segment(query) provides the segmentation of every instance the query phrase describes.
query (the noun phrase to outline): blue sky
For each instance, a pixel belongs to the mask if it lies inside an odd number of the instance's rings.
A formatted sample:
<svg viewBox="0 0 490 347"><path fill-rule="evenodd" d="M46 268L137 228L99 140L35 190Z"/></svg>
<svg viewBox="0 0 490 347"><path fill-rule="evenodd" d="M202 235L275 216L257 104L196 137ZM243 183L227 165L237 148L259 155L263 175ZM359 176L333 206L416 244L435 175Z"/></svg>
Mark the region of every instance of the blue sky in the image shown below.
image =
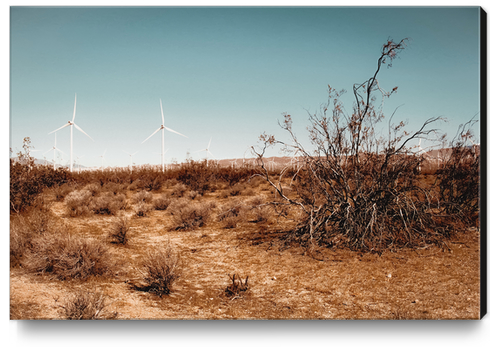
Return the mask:
<svg viewBox="0 0 490 347"><path fill-rule="evenodd" d="M165 136L166 162L203 158L205 154L195 152L205 148L212 136L211 151L217 158L241 158L249 146L257 144L258 136L265 131L283 139L288 138L276 123L285 111L292 115L295 131L303 141L307 141L308 111L315 113L327 99L327 86L348 90L343 99L346 111L350 111L353 100L352 85L368 79L374 72L382 44L390 37L397 41L410 36L410 43L390 69L384 67L379 76L380 85L387 91L398 85L398 92L385 102L385 114L389 115L399 106L395 119L407 121L412 131L429 117L444 116L449 122L436 125L452 139L459 124L466 122L479 111L479 7L393 8L263 7L201 8L149 7L145 8L115 7L12 7L10 13L10 146L16 153L22 146L22 139L28 135L37 151L33 155L39 158L54 145L54 134L47 134L72 119L75 93L77 94L77 115L75 121L94 141L74 129L74 153L85 166L102 165L100 156L106 151L104 166L124 166L129 164L129 156L122 151L138 152L132 160L137 164L160 164L160 133L141 144L161 123L159 99L162 99L166 126L185 134L188 138L167 132ZM57 146L65 153L64 162L69 160L69 129L58 131ZM269 155L281 155L277 148ZM479 127L474 130L479 141Z"/></svg>

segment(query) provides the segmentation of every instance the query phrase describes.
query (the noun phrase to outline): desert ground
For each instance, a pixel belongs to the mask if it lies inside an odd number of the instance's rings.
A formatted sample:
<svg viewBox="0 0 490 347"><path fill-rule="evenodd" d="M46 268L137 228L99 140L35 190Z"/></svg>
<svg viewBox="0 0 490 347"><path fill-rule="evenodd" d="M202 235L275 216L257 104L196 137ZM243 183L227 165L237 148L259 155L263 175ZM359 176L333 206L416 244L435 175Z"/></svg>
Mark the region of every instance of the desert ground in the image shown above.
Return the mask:
<svg viewBox="0 0 490 347"><path fill-rule="evenodd" d="M46 234L64 234L76 239L94 242L106 251L110 265L105 273L83 277L60 276L53 270L32 271L32 266L22 265L33 259L35 251L17 256L17 264L11 260L10 279L10 318L16 320L42 319L47 320L74 319L69 310L79 297L88 294L103 298L103 303L92 318L128 320L186 320L327 319L480 319L480 229L472 227L460 230L443 245L385 251L381 254L355 251L346 248L304 247L284 243L281 237L289 225L277 218L266 203L275 197L267 181L252 179L233 186L218 184L202 195L173 180L165 181L160 188L149 191L129 185L68 185L46 190L42 195L43 214L32 212L21 217L11 214L11 234L21 233L28 225L43 225ZM159 294L151 290L145 278L145 258L153 251L171 248L178 261L178 273L169 293ZM102 212L93 207L84 210L83 205L90 206L89 200L76 206L70 203L70 192L92 191L91 201L106 194L117 196L123 203L113 211ZM184 206L201 207L205 215L198 224L186 227L177 211ZM128 229L124 242L116 242L111 233L125 217Z"/></svg>

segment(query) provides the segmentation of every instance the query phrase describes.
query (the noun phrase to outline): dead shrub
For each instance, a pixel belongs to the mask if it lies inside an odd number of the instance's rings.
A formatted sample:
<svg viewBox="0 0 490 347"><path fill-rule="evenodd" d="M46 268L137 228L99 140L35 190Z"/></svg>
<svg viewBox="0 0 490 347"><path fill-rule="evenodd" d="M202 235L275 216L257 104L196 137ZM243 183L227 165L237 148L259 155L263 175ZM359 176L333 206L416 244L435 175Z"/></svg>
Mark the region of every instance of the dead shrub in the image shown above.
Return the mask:
<svg viewBox="0 0 490 347"><path fill-rule="evenodd" d="M113 215L126 207L126 200L124 195L122 194L113 195L112 193L103 193L102 195L92 198L89 208L96 214L102 214Z"/></svg>
<svg viewBox="0 0 490 347"><path fill-rule="evenodd" d="M112 243L125 245L128 241L130 228L130 222L128 218L124 217L119 217L116 221L112 226L110 230L109 237Z"/></svg>
<svg viewBox="0 0 490 347"><path fill-rule="evenodd" d="M66 196L64 201L69 210L69 214L73 217L78 216L84 216L90 213L89 205L91 201L92 197L92 193L89 191L84 189L82 190L77 190L70 193Z"/></svg>
<svg viewBox="0 0 490 347"><path fill-rule="evenodd" d="M61 201L70 193L75 189L75 186L73 184L65 183L65 184L58 186L53 187L53 191L56 201Z"/></svg>
<svg viewBox="0 0 490 347"><path fill-rule="evenodd" d="M162 196L155 199L154 198L153 205L155 210L166 210L173 200L170 198L166 196Z"/></svg>
<svg viewBox="0 0 490 347"><path fill-rule="evenodd" d="M135 212L136 216L141 217L145 217L152 211L153 207L151 204L143 202L138 202L134 207Z"/></svg>
<svg viewBox="0 0 490 347"><path fill-rule="evenodd" d="M235 202L231 202L226 204L220 208L220 212L218 216L218 220L222 222L222 226L227 229L236 228L239 223L244 220L244 215L246 211L241 204L233 203Z"/></svg>
<svg viewBox="0 0 490 347"><path fill-rule="evenodd" d="M178 183L173 187L172 191L171 195L172 195L178 198L183 197L188 188L185 184L179 183Z"/></svg>
<svg viewBox="0 0 490 347"><path fill-rule="evenodd" d="M172 214L174 224L173 229L176 230L193 230L197 228L205 225L209 220L211 216L211 205L207 203L200 203L192 202L188 199L182 199L172 203L168 208L168 211Z"/></svg>
<svg viewBox="0 0 490 347"><path fill-rule="evenodd" d="M145 281L147 291L155 294L161 297L170 294L174 282L179 278L181 273L180 258L178 254L169 242L169 240L163 250L157 249L147 253L143 261L143 267L145 271L143 280Z"/></svg>
<svg viewBox="0 0 490 347"><path fill-rule="evenodd" d="M194 190L192 190L188 192L187 197L188 197L193 200L194 200L202 195L198 192Z"/></svg>
<svg viewBox="0 0 490 347"><path fill-rule="evenodd" d="M96 292L95 293L86 291L79 290L78 292L74 293L67 298L63 306L61 306L64 312L63 316L68 320L87 320L110 319L116 318L117 312L107 313L104 312L109 305L106 301L106 297L104 294Z"/></svg>
<svg viewBox="0 0 490 347"><path fill-rule="evenodd" d="M25 259L22 263L28 271L37 274L49 274L53 277L61 280L74 279L85 279L91 276L101 276L109 273L114 265L111 260L108 248L104 244L92 240L88 240L62 233L47 233L35 238L31 241L32 245L25 255Z"/></svg>
<svg viewBox="0 0 490 347"><path fill-rule="evenodd" d="M144 203L148 204L152 202L153 196L154 195L150 192L146 191L139 191L132 196L132 201L136 204L140 203Z"/></svg>
<svg viewBox="0 0 490 347"><path fill-rule="evenodd" d="M99 194L101 190L101 185L97 183L89 183L82 188L90 192L92 196L95 196Z"/></svg>
<svg viewBox="0 0 490 347"><path fill-rule="evenodd" d="M249 213L251 217L251 221L255 223L264 223L268 222L273 212L268 204L264 200L262 197L256 197L248 202L249 208Z"/></svg>
<svg viewBox="0 0 490 347"><path fill-rule="evenodd" d="M248 282L248 275L245 280L246 281L242 281L242 280L238 274L233 274L232 276L228 275L230 279L232 282L225 290L225 294L230 297L235 298L240 297L242 292L243 292L247 291L249 287Z"/></svg>

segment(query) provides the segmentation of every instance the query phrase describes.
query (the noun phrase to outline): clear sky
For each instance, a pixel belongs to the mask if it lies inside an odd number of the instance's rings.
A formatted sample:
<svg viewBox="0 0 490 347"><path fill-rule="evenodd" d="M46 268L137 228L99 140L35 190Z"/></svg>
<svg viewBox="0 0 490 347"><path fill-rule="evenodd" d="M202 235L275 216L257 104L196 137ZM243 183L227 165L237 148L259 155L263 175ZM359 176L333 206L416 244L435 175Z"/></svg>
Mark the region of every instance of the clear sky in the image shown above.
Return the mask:
<svg viewBox="0 0 490 347"><path fill-rule="evenodd" d="M398 91L385 104L385 114L389 115L399 106L395 119L409 122L409 129L417 128L428 117L444 116L449 122L436 125L453 138L458 125L467 121L480 111L479 80L479 7L398 8L260 7L253 8L97 7L12 7L10 13L10 146L15 153L22 148L22 138L29 136L38 152L33 153L38 159L54 145L54 134L47 135L72 119L75 92L77 96L76 124L92 137L94 142L74 128L74 152L84 166L100 166L106 150L104 166L124 166L129 164L129 156L122 151L137 152L132 161L137 164L160 164L161 134L141 143L161 125L159 98L162 100L166 126L189 137L185 138L169 132L165 133L166 162L186 160L188 154L194 159L202 159L206 154L197 151L205 148L212 137L210 150L216 158L241 158L249 146L257 144L258 136L265 131L283 139L288 138L277 124L284 111L292 114L296 134L307 142L308 111L315 112L327 98L327 86L348 90L342 101L349 113L353 101L352 85L366 80L373 75L382 44L390 37L397 41L409 36L409 45L388 70L385 66L379 76L380 85L387 91L398 85ZM58 131L57 145L64 153L64 164L69 160L69 127ZM277 149L269 155L281 155ZM478 142L480 128L475 128Z"/></svg>

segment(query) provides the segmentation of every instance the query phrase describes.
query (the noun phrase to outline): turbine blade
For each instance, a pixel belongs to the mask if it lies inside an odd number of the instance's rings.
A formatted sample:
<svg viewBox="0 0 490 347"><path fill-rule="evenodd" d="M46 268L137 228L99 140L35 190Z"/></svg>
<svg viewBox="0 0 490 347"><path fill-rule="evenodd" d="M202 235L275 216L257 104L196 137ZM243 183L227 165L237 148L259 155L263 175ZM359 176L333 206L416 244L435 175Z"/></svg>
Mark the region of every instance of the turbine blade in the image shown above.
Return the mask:
<svg viewBox="0 0 490 347"><path fill-rule="evenodd" d="M78 125L74 124L74 125L77 129L83 133L93 141L94 141L90 136L81 129Z"/></svg>
<svg viewBox="0 0 490 347"><path fill-rule="evenodd" d="M67 124L66 124L59 128L47 134L51 134L60 130L63 128L64 128L70 125L68 122Z"/></svg>
<svg viewBox="0 0 490 347"><path fill-rule="evenodd" d="M75 98L74 109L72 121L73 123L75 118L76 112L76 101L77 97L75 93Z"/></svg>
<svg viewBox="0 0 490 347"><path fill-rule="evenodd" d="M63 154L65 154L65 153L56 147L55 148L55 149Z"/></svg>
<svg viewBox="0 0 490 347"><path fill-rule="evenodd" d="M188 138L188 137L178 132L167 127L165 127L165 129L172 132L182 136Z"/></svg>
<svg viewBox="0 0 490 347"><path fill-rule="evenodd" d="M50 152L50 151L54 149L52 148L50 149L44 153L43 152L43 156Z"/></svg>
<svg viewBox="0 0 490 347"><path fill-rule="evenodd" d="M209 150L212 138L211 136L211 138L208 145L207 149Z"/></svg>
<svg viewBox="0 0 490 347"><path fill-rule="evenodd" d="M162 125L164 125L164 116L162 104L161 98L160 100L161 113L162 117Z"/></svg>
<svg viewBox="0 0 490 347"><path fill-rule="evenodd" d="M130 155L132 156L136 154L137 153L139 153L137 152L139 151L135 152L132 154Z"/></svg>
<svg viewBox="0 0 490 347"><path fill-rule="evenodd" d="M155 131L146 139L141 143L144 143L145 142L154 135L160 130L162 129L160 127Z"/></svg>
<svg viewBox="0 0 490 347"><path fill-rule="evenodd" d="M208 152L212 157L217 158L211 153L208 149Z"/></svg>

